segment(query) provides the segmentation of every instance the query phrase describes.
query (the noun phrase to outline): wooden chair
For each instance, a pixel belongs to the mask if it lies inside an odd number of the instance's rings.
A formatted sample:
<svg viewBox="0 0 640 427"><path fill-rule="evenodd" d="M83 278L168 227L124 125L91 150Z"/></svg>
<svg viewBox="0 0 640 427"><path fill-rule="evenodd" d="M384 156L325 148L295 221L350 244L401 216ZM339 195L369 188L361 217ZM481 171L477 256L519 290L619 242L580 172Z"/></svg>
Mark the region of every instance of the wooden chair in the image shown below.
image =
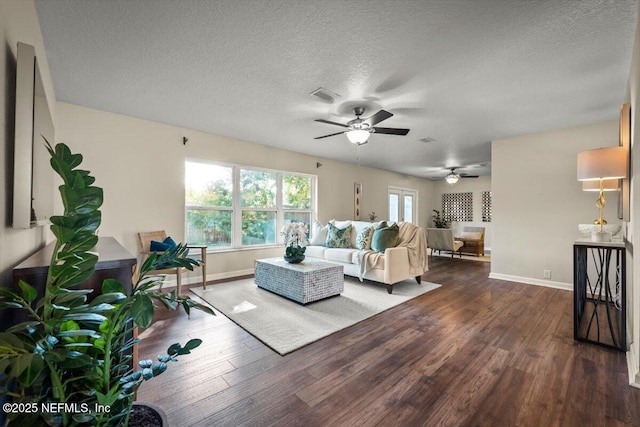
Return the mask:
<svg viewBox="0 0 640 427"><path fill-rule="evenodd" d="M138 233L138 239L140 247L140 264L144 263L151 253L150 249L151 241L163 242L167 237L166 232L162 229L161 231L143 232ZM160 275L175 274L177 282L177 294L181 296L181 275L183 271L186 271L186 268L169 268L171 269L155 270L150 273ZM201 264L203 289L206 289L206 245L192 245L190 244L186 247L193 249L200 249L201 253Z"/></svg>
<svg viewBox="0 0 640 427"><path fill-rule="evenodd" d="M464 253L468 253L473 254L477 256L484 256L484 245L485 227L477 227L465 226L462 233L455 239L462 241L464 245L461 251Z"/></svg>

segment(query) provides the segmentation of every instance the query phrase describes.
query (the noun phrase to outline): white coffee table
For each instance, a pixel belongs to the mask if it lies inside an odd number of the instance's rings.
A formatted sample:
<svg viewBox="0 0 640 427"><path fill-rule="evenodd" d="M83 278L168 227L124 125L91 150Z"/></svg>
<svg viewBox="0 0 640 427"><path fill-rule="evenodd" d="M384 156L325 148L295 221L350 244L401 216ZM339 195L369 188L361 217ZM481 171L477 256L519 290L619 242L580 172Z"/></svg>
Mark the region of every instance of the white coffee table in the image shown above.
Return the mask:
<svg viewBox="0 0 640 427"><path fill-rule="evenodd" d="M281 258L260 259L255 261L255 282L257 286L302 304L308 303L340 294L344 291L344 273L342 265L308 258L301 263L295 264L288 263Z"/></svg>

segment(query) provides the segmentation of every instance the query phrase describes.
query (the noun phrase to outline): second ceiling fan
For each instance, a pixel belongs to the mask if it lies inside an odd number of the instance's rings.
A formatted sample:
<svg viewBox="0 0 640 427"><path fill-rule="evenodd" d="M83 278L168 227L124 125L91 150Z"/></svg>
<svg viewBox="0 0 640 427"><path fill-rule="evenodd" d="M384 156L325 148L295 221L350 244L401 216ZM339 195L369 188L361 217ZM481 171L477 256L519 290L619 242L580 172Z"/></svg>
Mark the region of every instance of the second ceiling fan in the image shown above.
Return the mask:
<svg viewBox="0 0 640 427"><path fill-rule="evenodd" d="M320 139L345 133L349 141L355 144L360 145L367 143L370 134L375 133L394 135L408 135L409 129L394 128L376 127L375 125L393 116L393 114L385 110L381 110L366 119L359 118L365 111L365 107L356 107L352 110L357 117L346 124L344 124L322 119L318 119L314 121L340 126L348 129L347 130L314 138L315 139Z"/></svg>

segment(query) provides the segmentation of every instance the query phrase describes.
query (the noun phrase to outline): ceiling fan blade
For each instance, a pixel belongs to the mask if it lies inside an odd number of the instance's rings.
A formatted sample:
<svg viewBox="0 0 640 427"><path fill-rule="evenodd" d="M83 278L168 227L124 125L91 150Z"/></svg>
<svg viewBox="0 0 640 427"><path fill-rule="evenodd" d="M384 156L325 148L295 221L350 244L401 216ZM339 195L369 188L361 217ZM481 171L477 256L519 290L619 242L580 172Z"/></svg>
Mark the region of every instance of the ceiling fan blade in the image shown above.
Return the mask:
<svg viewBox="0 0 640 427"><path fill-rule="evenodd" d="M385 110L381 110L376 113L363 121L367 123L372 127L381 122L393 116L393 114Z"/></svg>
<svg viewBox="0 0 640 427"><path fill-rule="evenodd" d="M315 139L322 139L328 137L334 136L336 135L343 134L346 132L342 131L344 132L340 132L332 134L322 136L318 137L313 138Z"/></svg>
<svg viewBox="0 0 640 427"><path fill-rule="evenodd" d="M382 134L399 135L407 135L410 130L411 129L394 128L374 127L375 132L378 133Z"/></svg>
<svg viewBox="0 0 640 427"><path fill-rule="evenodd" d="M461 179L462 178L479 178L479 176L477 175L459 175Z"/></svg>
<svg viewBox="0 0 640 427"><path fill-rule="evenodd" d="M343 124L335 122L322 119L317 119L316 122L318 122L335 125L343 127L348 127L348 125Z"/></svg>

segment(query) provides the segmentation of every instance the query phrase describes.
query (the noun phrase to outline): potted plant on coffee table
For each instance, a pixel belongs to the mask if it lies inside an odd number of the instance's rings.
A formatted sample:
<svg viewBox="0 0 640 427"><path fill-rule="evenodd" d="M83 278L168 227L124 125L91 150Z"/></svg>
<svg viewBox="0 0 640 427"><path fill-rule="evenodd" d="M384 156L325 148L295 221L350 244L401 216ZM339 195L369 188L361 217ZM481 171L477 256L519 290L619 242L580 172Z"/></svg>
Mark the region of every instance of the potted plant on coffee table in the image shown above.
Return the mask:
<svg viewBox="0 0 640 427"><path fill-rule="evenodd" d="M101 222L102 189L93 185L95 180L88 171L78 169L83 156L71 152L65 144L57 144L54 150L47 142L53 168L64 181L59 188L64 208L64 215L51 217L51 230L57 239L50 265L44 294L40 299L36 289L21 280L18 290L0 288L0 309L9 308L25 310L31 318L0 333L0 372L5 374L0 393L11 397L8 416L10 425L55 425L127 426L136 392L141 383L164 372L168 365L200 345L202 340L192 339L183 345L177 343L170 346L166 354L158 356L157 361L141 360L136 368L132 366L132 349L140 341L131 334L135 327L148 327L152 321L155 300L170 309L183 308L188 315L193 308L213 314L211 309L175 292L163 293L156 290L157 278L148 273L153 270L174 267L192 268L199 263L187 257L188 249L181 244L160 254L154 253L141 266L131 292L127 294L123 285L112 278L105 280L95 296L89 299L90 290L75 289L77 285L93 274L98 257L92 250L98 241L96 232Z"/></svg>

